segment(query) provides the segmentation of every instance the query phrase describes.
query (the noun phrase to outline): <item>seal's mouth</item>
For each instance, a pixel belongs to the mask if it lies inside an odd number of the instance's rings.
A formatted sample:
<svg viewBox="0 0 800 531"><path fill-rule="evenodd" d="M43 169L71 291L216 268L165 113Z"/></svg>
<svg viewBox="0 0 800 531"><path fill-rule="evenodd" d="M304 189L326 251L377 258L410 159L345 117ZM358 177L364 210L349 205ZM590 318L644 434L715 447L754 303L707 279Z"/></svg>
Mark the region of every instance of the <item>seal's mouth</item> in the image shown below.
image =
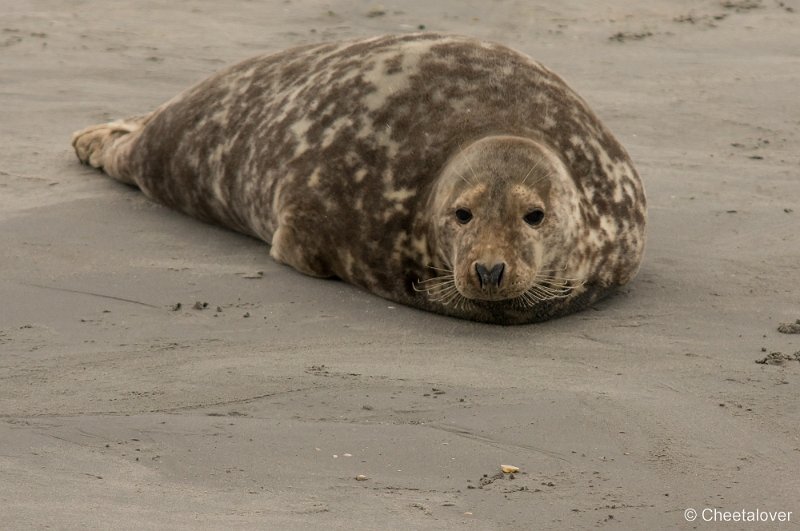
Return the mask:
<svg viewBox="0 0 800 531"><path fill-rule="evenodd" d="M506 303L524 309L531 308L541 303L558 299L562 299L571 295L577 287L581 286L583 282L577 282L569 279L538 278L533 283L521 288L501 290L481 290L477 292L467 289L459 292L465 301L478 304Z"/></svg>
<svg viewBox="0 0 800 531"><path fill-rule="evenodd" d="M489 301L493 302L511 300L516 299L524 293L524 290L520 291L510 292L507 290L501 290L490 288L478 291L468 290L459 290L462 296L471 301Z"/></svg>
<svg viewBox="0 0 800 531"><path fill-rule="evenodd" d="M465 308L475 304L479 306L506 303L522 309L528 309L545 302L568 297L579 287L583 285L583 281L543 272L538 273L526 282L519 281L502 284L502 277L498 275L500 282L465 282L450 270L440 270L440 275L413 283L414 290L425 294L429 301L454 309Z"/></svg>

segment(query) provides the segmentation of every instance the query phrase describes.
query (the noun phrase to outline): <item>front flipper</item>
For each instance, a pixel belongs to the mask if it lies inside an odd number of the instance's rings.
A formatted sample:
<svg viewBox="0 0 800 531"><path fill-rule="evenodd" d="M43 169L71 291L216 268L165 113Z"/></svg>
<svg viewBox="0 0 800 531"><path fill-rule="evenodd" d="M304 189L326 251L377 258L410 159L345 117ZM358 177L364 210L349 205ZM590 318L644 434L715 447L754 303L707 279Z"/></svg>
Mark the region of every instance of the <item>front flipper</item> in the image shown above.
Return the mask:
<svg viewBox="0 0 800 531"><path fill-rule="evenodd" d="M290 266L307 275L316 277L327 278L335 276L328 264L329 260L324 257L317 242L313 241L313 238L305 237L287 225L281 225L275 232L272 238L270 256L278 262Z"/></svg>

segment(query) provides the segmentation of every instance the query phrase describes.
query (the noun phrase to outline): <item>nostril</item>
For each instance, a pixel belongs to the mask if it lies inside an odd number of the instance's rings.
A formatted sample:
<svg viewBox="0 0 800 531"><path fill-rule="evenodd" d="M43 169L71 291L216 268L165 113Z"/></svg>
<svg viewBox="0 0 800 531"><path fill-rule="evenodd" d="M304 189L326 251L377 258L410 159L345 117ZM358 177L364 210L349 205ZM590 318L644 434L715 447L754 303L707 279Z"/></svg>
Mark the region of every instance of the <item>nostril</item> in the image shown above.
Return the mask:
<svg viewBox="0 0 800 531"><path fill-rule="evenodd" d="M476 273L479 281L480 287L483 288L485 284L489 283L490 272L486 268L482 263L476 263L475 266Z"/></svg>
<svg viewBox="0 0 800 531"><path fill-rule="evenodd" d="M494 284L495 286L499 287L501 283L505 265L504 263L499 263L494 266L490 272L490 283Z"/></svg>

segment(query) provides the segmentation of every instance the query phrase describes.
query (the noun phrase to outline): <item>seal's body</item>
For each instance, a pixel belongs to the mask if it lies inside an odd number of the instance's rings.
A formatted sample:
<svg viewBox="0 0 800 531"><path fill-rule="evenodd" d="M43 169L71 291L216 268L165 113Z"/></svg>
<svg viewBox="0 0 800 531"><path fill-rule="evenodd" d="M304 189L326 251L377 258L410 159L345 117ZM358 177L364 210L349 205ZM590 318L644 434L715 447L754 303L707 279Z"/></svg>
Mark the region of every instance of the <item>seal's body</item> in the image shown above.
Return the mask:
<svg viewBox="0 0 800 531"><path fill-rule="evenodd" d="M138 186L149 198L193 216L270 242L272 257L309 275L340 278L389 299L420 308L474 320L506 324L538 321L583 308L634 276L644 247L645 200L641 183L626 152L580 98L560 78L530 58L500 45L454 36L416 34L301 47L243 61L194 86L148 115L91 127L75 133L73 143L79 158L121 181Z"/></svg>

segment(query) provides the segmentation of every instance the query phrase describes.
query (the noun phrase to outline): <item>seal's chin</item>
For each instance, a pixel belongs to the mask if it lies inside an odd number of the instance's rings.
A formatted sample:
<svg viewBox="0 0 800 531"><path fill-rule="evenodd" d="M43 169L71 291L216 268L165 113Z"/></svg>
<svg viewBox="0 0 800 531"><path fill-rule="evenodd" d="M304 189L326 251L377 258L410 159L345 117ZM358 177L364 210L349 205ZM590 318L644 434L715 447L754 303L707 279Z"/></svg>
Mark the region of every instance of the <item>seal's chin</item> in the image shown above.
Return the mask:
<svg viewBox="0 0 800 531"><path fill-rule="evenodd" d="M471 301L490 302L508 301L519 298L524 294L524 290L515 290L493 289L475 289L470 286L465 287L457 287L460 294L466 299Z"/></svg>

